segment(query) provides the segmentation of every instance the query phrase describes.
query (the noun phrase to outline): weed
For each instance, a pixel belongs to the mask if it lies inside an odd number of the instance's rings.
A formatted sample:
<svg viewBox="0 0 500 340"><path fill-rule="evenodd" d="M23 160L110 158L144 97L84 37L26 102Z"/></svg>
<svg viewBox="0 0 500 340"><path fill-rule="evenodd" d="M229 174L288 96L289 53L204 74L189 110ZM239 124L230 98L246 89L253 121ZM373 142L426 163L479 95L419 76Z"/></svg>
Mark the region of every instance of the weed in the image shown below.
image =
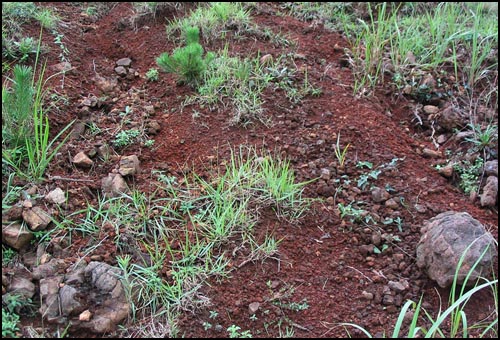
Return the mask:
<svg viewBox="0 0 500 340"><path fill-rule="evenodd" d="M234 109L234 117L231 119L232 123L245 125L255 119L265 124L269 123L263 115L263 112L261 95L270 80L265 77L264 70L260 64L258 58L252 60L246 59L242 60L236 57L230 57L228 51L228 46L226 45L223 51L212 61L204 75L203 81L198 90L199 95L193 97L187 102L197 102L203 105L213 105L217 103L227 105L228 100L230 104Z"/></svg>
<svg viewBox="0 0 500 340"><path fill-rule="evenodd" d="M152 81L158 81L159 75L158 69L156 68L150 68L146 73L145 75L147 80Z"/></svg>
<svg viewBox="0 0 500 340"><path fill-rule="evenodd" d="M477 157L473 165L468 159L453 165L454 170L459 174L460 178L459 186L467 196L473 191L478 193L479 179L481 173L484 161L481 157Z"/></svg>
<svg viewBox="0 0 500 340"><path fill-rule="evenodd" d="M465 138L465 140L470 142L474 144L478 151L482 151L487 148L493 146L493 144L498 138L498 126L490 124L483 130L480 125L470 123L469 126L473 132L475 136Z"/></svg>
<svg viewBox="0 0 500 340"><path fill-rule="evenodd" d="M141 132L137 129L131 129L129 130L123 130L118 133L115 137L113 143L116 147L121 148L134 144L137 140L137 139L141 134Z"/></svg>
<svg viewBox="0 0 500 340"><path fill-rule="evenodd" d="M339 167L343 169L344 165L346 158L346 154L348 149L350 145L349 143L342 149L340 146L340 132L337 137L337 141L335 147L334 145L334 149L335 155L339 163Z"/></svg>
<svg viewBox="0 0 500 340"><path fill-rule="evenodd" d="M337 205L340 212L340 216L342 220L345 217L349 217L350 221L353 223L362 221L366 211L362 209L360 209L353 207L353 203L352 201L349 205L345 206L341 202Z"/></svg>
<svg viewBox="0 0 500 340"><path fill-rule="evenodd" d="M17 254L12 248L7 248L6 246L2 245L2 267L4 267L8 266L9 263L11 263Z"/></svg>
<svg viewBox="0 0 500 340"><path fill-rule="evenodd" d="M155 140L153 139L149 139L144 142L144 146L149 147L147 148L152 148L154 146L155 142Z"/></svg>
<svg viewBox="0 0 500 340"><path fill-rule="evenodd" d="M234 324L227 328L227 332L229 333L229 338L252 338L252 334L251 334L250 330L248 330L241 332L240 333L241 327L234 325Z"/></svg>
<svg viewBox="0 0 500 340"><path fill-rule="evenodd" d="M42 27L48 29L54 29L56 26L59 19L50 8L43 8L41 9L36 11L34 15L34 18L38 21L39 21Z"/></svg>
<svg viewBox="0 0 500 340"><path fill-rule="evenodd" d="M17 337L17 333L19 330L18 326L19 320L19 316L16 314L8 311L2 307L2 337L13 337L13 338Z"/></svg>
<svg viewBox="0 0 500 340"><path fill-rule="evenodd" d="M37 50L37 47L35 42L33 38L29 37L24 37L19 41L14 43L20 55L19 62L22 63L28 59L28 58L31 54L35 54Z"/></svg>
<svg viewBox="0 0 500 340"><path fill-rule="evenodd" d="M198 7L196 10L191 12L189 16L171 21L167 27L167 36L173 36L176 31L184 32L186 27L198 27L203 28L203 38L208 42L218 38L223 38L228 28L245 31L250 24L250 18L249 11L245 9L243 3L221 2L210 3L208 7Z"/></svg>

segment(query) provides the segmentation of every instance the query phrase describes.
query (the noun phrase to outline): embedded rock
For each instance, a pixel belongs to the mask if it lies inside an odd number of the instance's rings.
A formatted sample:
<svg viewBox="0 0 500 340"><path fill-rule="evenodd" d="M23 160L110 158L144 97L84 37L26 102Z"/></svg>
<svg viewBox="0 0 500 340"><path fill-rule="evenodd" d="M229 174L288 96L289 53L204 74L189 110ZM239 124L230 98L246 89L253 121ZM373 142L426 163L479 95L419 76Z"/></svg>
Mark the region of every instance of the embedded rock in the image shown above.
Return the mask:
<svg viewBox="0 0 500 340"><path fill-rule="evenodd" d="M83 152L78 152L73 159L73 163L77 166L83 168L89 168L93 165L93 161Z"/></svg>
<svg viewBox="0 0 500 340"><path fill-rule="evenodd" d="M17 250L21 249L28 245L33 237L33 235L27 228L23 227L21 223L17 222L13 222L2 226L2 242Z"/></svg>
<svg viewBox="0 0 500 340"><path fill-rule="evenodd" d="M120 161L120 165L119 172L122 176L134 175L138 173L140 170L140 162L137 156L136 155L133 155L129 156L123 156Z"/></svg>
<svg viewBox="0 0 500 340"><path fill-rule="evenodd" d="M484 165L484 170L487 176L497 176L498 178L498 160L494 160L490 161L487 161Z"/></svg>
<svg viewBox="0 0 500 340"><path fill-rule="evenodd" d="M117 197L124 193L129 192L129 189L123 177L119 174L109 173L108 176L102 179L102 190L105 197Z"/></svg>
<svg viewBox="0 0 500 340"><path fill-rule="evenodd" d="M57 188L53 190L46 195L45 198L48 202L56 204L62 204L66 201L66 197L64 192L61 188Z"/></svg>
<svg viewBox="0 0 500 340"><path fill-rule="evenodd" d="M492 268L492 264L497 255L495 241L492 235L486 231L482 224L465 212L448 211L431 218L421 229L422 235L416 250L417 260L417 266L426 272L430 279L435 280L439 286L445 288L452 285L459 261L464 257L463 262L458 272L457 284L463 284L468 273L477 260L479 262L468 279L467 284L474 284L476 279L480 276L484 276ZM487 247L489 247L482 258L481 256Z"/></svg>
<svg viewBox="0 0 500 340"><path fill-rule="evenodd" d="M497 198L498 194L498 178L495 176L489 176L486 181L486 183L483 189L483 192L480 197L480 202L482 207L495 207L496 205Z"/></svg>
<svg viewBox="0 0 500 340"><path fill-rule="evenodd" d="M45 230L51 221L51 216L40 207L35 207L23 210L22 215L23 219L33 231L38 231Z"/></svg>

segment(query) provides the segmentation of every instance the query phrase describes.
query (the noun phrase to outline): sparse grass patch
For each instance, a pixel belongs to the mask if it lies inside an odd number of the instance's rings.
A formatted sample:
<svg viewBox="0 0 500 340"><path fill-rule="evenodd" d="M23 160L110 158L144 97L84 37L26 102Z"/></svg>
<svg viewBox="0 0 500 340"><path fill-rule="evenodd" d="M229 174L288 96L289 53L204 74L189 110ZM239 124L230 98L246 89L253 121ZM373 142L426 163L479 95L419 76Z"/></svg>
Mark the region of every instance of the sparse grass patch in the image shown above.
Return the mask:
<svg viewBox="0 0 500 340"><path fill-rule="evenodd" d="M187 174L181 179L156 172L154 183L156 190L149 196L137 190L111 198L99 198L96 207L90 204L85 208L68 216L61 225L70 232L80 232L92 239L84 253L89 256L109 235L108 231L114 231L114 242L118 250L117 261L122 273L120 277L133 310L132 320L138 321L158 318L167 321L175 332L175 319L181 311L193 311L209 306L210 299L199 292L208 278L226 279L235 267L228 254L227 245L250 242L251 250L247 261L263 260L278 255L279 241L274 236L266 235L261 243L253 238L253 230L259 222L258 209L272 208L280 218L298 219L305 212L309 203L301 194L305 183L296 183L288 162L276 156L262 152L262 157L255 149L242 147L233 152L223 171L219 171L207 179L194 174ZM166 275L164 269L167 264L168 270Z"/></svg>
<svg viewBox="0 0 500 340"><path fill-rule="evenodd" d="M209 42L219 38L224 38L226 30L233 29L237 31L244 31L250 24L250 14L243 3L227 2L213 2L205 6L201 5L187 16L181 19L175 19L170 22L167 27L167 37L174 37L176 32L185 32L187 27L197 27L203 30L203 35L202 39Z"/></svg>

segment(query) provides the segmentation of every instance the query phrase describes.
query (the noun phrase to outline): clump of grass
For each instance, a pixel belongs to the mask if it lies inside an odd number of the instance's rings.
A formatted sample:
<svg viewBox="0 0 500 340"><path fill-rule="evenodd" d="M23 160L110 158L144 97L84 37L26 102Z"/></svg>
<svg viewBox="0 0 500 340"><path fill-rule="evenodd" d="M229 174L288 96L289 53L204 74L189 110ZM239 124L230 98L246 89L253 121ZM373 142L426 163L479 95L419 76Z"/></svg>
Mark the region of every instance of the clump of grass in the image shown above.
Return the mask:
<svg viewBox="0 0 500 340"><path fill-rule="evenodd" d="M263 114L263 104L262 93L269 83L270 78L266 76L264 68L259 62L258 58L253 60L247 59L242 60L237 57L230 57L227 45L217 58L216 57L208 67L204 75L202 84L198 87L198 93L190 98L186 103L191 103L196 102L202 105L207 105L213 109L215 104L228 105L234 109L234 115L231 119L232 124L241 124L246 125L255 119L267 125L268 121Z"/></svg>
<svg viewBox="0 0 500 340"><path fill-rule="evenodd" d="M181 19L175 19L168 24L167 29L167 37L175 36L175 32L185 32L187 27L198 27L203 29L203 38L207 43L218 38L223 38L226 30L230 28L238 30L245 30L250 24L250 17L249 12L245 7L243 3L225 2L215 2L205 6L199 6L196 10L192 11L189 15Z"/></svg>

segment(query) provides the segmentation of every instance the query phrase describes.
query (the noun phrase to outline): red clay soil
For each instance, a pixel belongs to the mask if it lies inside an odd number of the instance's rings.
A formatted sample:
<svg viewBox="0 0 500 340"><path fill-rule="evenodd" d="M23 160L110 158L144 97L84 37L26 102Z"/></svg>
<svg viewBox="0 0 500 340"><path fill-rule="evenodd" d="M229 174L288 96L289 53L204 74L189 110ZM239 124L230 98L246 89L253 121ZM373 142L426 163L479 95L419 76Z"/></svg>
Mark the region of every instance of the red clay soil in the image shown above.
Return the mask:
<svg viewBox="0 0 500 340"><path fill-rule="evenodd" d="M56 10L63 22L58 29L64 35L63 42L70 53L68 58L74 70L66 74L63 85L59 77L51 81L52 88L69 99L69 103L51 111L49 117L54 135L73 119L92 119L103 130L116 128L117 113L129 105L154 105L154 113L151 117L159 122L161 129L154 138L156 142L152 149L135 144L120 151L121 155L137 154L141 162L141 173L128 183L147 193L153 190L149 184L152 171L160 169L177 175L188 167L203 172L214 159L228 159L231 148L246 145L278 152L290 160L298 182L320 177L322 169L330 169L332 179L346 174L353 182L343 193L336 194L336 187L322 179L306 185L305 196L319 199L298 223L291 224L264 212L256 229L257 234L273 233L280 242L278 259L268 259L264 262L250 262L231 272L231 278L202 288L201 292L211 300L210 306L195 313L187 312L180 317L179 329L184 337L228 337L226 330L232 324L251 331L254 337L278 337L293 329L295 337L347 337L347 332L337 323L346 322L358 324L374 335L392 331L402 305L408 299L418 301L422 295L426 310L437 312L442 302L446 306L449 291L440 288L416 267L415 252L422 224L439 213L451 210L467 212L482 223L497 238L498 211L483 208L435 170L434 165L445 159L424 157L422 148L435 149L428 132L415 124L410 100L383 88L377 88L374 96L354 97L352 71L345 62L343 49L349 45L340 34L286 15L275 15L280 5L273 3L260 3L252 13L253 21L285 36L295 45L281 47L254 37L236 40L228 33L230 54L246 57L292 53L302 82L305 68L310 83L323 91L319 97L308 96L296 104L291 104L282 91L266 90L264 108L272 123L269 127L257 122L244 127L230 124L231 108L211 111L196 105L181 107L186 95L193 93L189 87L176 84L175 75L161 73L158 82L148 82L143 75L152 67L157 67L155 60L162 52L171 52L177 45L166 39L165 20L184 13L171 11L131 26L127 20L132 14L131 3L118 3L96 21L83 14L81 3L44 3ZM50 176L91 180L95 182L47 181L47 190L59 186L70 193L73 208L96 201L102 179L115 167L116 162L99 162L90 170L76 169L68 158L111 139L111 134L102 134L97 137L71 140L62 150L62 156L47 171ZM347 205L353 201L366 201L364 209L381 217L400 217L404 222L401 232L395 225L384 226L386 232L401 238L381 254L367 253L366 246L372 243L372 231L341 219L337 207L340 203ZM381 187L391 185L398 208L392 209L372 201L370 189L359 190L354 181L367 170L355 167L358 161L372 162L375 167L389 163L397 157L397 167L382 172L371 184ZM93 94L100 98L103 94L96 81L98 76L110 78L114 76L115 61L125 57L132 58L132 66L141 76L118 80L118 88L107 97L103 106L89 111L82 109L82 101ZM486 318L494 300L490 293L485 292L467 304L469 323ZM382 301L388 281L406 280L410 286L392 302ZM48 70L59 62L59 49L49 32L44 32L43 41L48 47ZM334 149L339 133L342 146L350 143L344 170L339 169ZM117 264L113 258L114 244L102 245L99 251L110 264ZM203 45L206 51L216 51L224 46L224 40ZM261 304L253 317L248 306L255 301ZM305 302L309 305L303 311L288 307ZM39 27L26 28L36 38ZM364 336L359 332L350 328L350 336ZM241 265L241 257L235 256L233 266ZM204 322L215 326L205 331ZM217 312L217 318L211 318L210 311ZM25 326L34 321L23 320Z"/></svg>

